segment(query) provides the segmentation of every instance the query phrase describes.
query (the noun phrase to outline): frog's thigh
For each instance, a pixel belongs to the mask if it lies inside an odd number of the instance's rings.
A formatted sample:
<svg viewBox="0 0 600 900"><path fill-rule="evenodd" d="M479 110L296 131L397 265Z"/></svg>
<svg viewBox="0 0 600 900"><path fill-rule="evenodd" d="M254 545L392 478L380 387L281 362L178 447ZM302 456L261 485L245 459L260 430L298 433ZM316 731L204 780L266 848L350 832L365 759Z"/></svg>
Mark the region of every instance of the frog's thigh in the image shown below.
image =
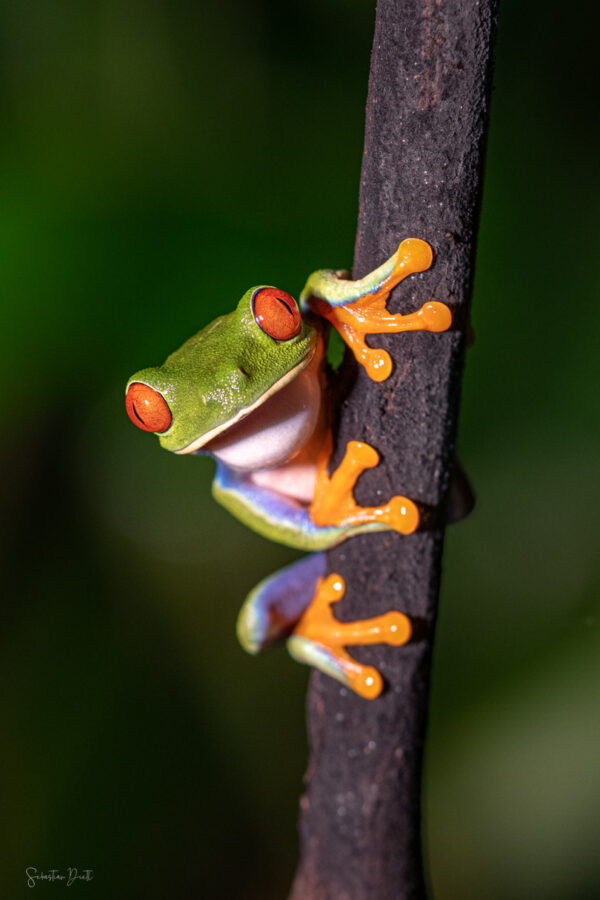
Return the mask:
<svg viewBox="0 0 600 900"><path fill-rule="evenodd" d="M256 653L280 638L287 636L291 631L313 598L318 580L322 577L325 571L325 553L314 553L290 565L259 583L248 595L238 617L237 632L240 643L249 653Z"/></svg>
<svg viewBox="0 0 600 900"><path fill-rule="evenodd" d="M267 538L288 546L309 551L326 549L345 539L350 531L347 527L331 526L322 527L315 524L309 513L308 508L289 498L254 483L249 475L219 464L213 486L213 495L217 501L248 527Z"/></svg>

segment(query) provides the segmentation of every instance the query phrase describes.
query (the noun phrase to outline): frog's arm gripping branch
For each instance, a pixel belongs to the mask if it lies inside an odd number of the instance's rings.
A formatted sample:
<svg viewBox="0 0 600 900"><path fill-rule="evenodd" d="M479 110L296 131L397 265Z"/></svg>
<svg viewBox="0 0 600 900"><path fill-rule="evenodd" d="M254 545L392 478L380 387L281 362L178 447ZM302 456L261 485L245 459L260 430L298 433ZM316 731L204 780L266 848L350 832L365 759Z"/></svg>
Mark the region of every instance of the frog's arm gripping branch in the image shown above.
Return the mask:
<svg viewBox="0 0 600 900"><path fill-rule="evenodd" d="M388 378L392 370L392 360L385 350L368 348L364 337L369 334L424 330L438 332L446 331L451 325L451 313L446 305L437 301L428 301L418 311L404 315L389 313L386 306L389 295L393 288L408 276L428 270L434 260L430 245L424 240L411 238L402 241L397 250L387 261L363 278L354 281L343 278L345 273L332 270L319 270L310 276L300 296L301 308L314 310L334 326L373 380L382 381Z"/></svg>

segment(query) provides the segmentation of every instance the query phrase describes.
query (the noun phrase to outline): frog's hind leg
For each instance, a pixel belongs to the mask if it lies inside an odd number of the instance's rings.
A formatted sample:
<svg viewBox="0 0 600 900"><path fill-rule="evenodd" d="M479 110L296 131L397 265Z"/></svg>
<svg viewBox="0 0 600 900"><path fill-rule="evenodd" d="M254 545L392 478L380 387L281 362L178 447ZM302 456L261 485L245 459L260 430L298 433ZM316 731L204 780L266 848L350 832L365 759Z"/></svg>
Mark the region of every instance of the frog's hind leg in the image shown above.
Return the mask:
<svg viewBox="0 0 600 900"><path fill-rule="evenodd" d="M313 599L317 584L325 571L325 553L314 553L303 558L260 582L248 595L240 612L237 623L237 633L239 641L244 649L253 655L276 641L289 635Z"/></svg>
<svg viewBox="0 0 600 900"><path fill-rule="evenodd" d="M296 660L310 665L341 682L366 699L375 699L383 690L383 680L377 668L356 661L346 650L346 646L384 643L395 646L401 646L409 641L412 631L411 622L405 614L395 611L371 618L352 622L341 622L333 616L331 605L341 599L346 589L341 575L332 574L325 578L319 579L314 598L295 627L287 643L288 651Z"/></svg>
<svg viewBox="0 0 600 900"><path fill-rule="evenodd" d="M240 472L220 463L212 487L214 498L248 527L267 538L288 546L309 551L319 551L335 545L349 536L348 529L334 525L320 526L312 519L307 506L256 483L248 473Z"/></svg>
<svg viewBox="0 0 600 900"><path fill-rule="evenodd" d="M331 440L324 446L317 462L317 474L314 498L310 508L310 516L316 524L323 527L332 526L351 528L353 533L368 530L393 530L406 535L415 531L419 523L419 512L415 503L408 498L400 495L393 497L386 505L373 507L362 507L357 504L353 494L354 487L363 470L377 466L380 454L366 442L348 441L345 454L339 466L332 474L328 475L328 466L331 450Z"/></svg>
<svg viewBox="0 0 600 900"><path fill-rule="evenodd" d="M391 358L385 350L368 348L364 337L369 334L424 330L438 332L447 330L451 323L451 312L445 304L437 301L430 301L414 312L406 315L390 314L385 304L393 288L410 275L428 270L433 260L432 250L428 242L415 238L403 240L397 250L385 263L362 279L354 281L345 278L345 273L332 270L320 270L310 276L300 298L303 309L312 309L331 322L351 349L357 359L374 381L382 381L388 378L392 370Z"/></svg>
<svg viewBox="0 0 600 900"><path fill-rule="evenodd" d="M341 622L334 617L330 606L344 595L344 580L337 573L325 577L325 553L314 553L285 568L261 582L248 596L239 614L237 626L238 640L247 652L255 654L282 638L288 637L287 646L291 656L298 661L312 666L341 682L365 698L372 699L379 695L383 687L383 680L377 669L354 660L345 648L349 646L382 643L399 646L407 642L411 635L411 622L405 614L395 611L371 618L352 622Z"/></svg>

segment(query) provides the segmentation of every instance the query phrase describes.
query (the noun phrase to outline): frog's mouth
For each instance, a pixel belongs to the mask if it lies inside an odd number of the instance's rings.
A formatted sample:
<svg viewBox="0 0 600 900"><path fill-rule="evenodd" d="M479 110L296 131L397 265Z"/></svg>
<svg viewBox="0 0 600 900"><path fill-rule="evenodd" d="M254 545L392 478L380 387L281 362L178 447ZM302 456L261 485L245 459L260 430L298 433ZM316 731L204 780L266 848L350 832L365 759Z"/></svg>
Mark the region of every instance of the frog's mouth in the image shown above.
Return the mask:
<svg viewBox="0 0 600 900"><path fill-rule="evenodd" d="M308 440L315 428L319 414L321 395L318 371L318 355L314 350L298 364L267 390L256 402L241 410L230 420L210 430L183 448L174 452L180 454L209 453L234 468L250 470L275 466L291 458Z"/></svg>

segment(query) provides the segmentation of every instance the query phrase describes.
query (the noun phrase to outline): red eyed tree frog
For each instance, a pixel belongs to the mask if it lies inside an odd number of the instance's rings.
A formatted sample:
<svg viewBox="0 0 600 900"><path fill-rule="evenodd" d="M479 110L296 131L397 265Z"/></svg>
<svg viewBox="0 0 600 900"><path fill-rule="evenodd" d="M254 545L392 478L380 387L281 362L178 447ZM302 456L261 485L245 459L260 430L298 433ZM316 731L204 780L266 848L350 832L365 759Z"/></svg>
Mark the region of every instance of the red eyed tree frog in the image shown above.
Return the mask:
<svg viewBox="0 0 600 900"><path fill-rule="evenodd" d="M293 658L319 668L367 698L377 697L383 686L380 672L351 658L345 646L374 643L404 644L411 637L411 621L400 611L352 623L341 623L334 617L330 606L344 594L343 578L336 574L325 578L325 549L361 532L391 530L410 535L419 525L418 507L407 497L395 496L386 505L364 508L354 501L353 488L362 471L378 464L378 451L362 441L349 442L341 465L330 475L328 468L332 445L329 417L325 354L330 325L336 328L372 379L380 382L391 374L392 362L386 351L368 348L364 337L369 334L415 330L444 331L452 324L448 306L432 300L410 315L391 315L385 305L391 289L409 275L427 270L433 261L430 245L419 239L407 239L384 264L360 280L348 280L343 272L320 270L310 276L297 304L291 295L273 286L250 287L232 312L216 319L168 357L163 365L134 373L126 387L126 410L132 422L142 430L157 433L161 446L177 454L209 454L218 462L212 491L215 499L249 527L268 538L296 548L317 551L261 582L247 597L238 619L238 636L243 647L253 654L285 636Z"/></svg>

